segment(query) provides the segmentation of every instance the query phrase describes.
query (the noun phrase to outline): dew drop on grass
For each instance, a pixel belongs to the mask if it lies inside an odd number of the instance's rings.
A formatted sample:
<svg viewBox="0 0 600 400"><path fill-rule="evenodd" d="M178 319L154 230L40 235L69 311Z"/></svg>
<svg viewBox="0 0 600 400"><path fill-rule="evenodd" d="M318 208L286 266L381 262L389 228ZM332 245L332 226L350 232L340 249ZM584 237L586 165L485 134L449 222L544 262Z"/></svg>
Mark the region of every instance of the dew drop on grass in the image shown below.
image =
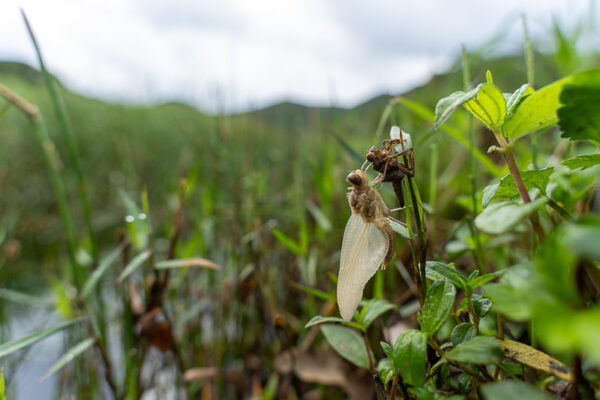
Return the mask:
<svg viewBox="0 0 600 400"><path fill-rule="evenodd" d="M129 223L133 222L135 218L133 218L135 217L131 215L127 215L125 218L125 221Z"/></svg>
<svg viewBox="0 0 600 400"><path fill-rule="evenodd" d="M138 215L138 219L143 220L145 220L147 217L145 213L141 213Z"/></svg>

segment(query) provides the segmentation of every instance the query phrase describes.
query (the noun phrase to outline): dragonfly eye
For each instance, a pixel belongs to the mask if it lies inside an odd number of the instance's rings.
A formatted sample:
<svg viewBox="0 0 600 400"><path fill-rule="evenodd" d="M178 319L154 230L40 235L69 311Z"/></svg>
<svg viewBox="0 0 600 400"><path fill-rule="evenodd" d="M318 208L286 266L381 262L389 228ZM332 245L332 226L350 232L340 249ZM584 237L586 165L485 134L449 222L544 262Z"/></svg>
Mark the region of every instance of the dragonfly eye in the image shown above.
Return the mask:
<svg viewBox="0 0 600 400"><path fill-rule="evenodd" d="M361 186L362 182L362 179L360 175L355 172L351 172L346 178L348 182L355 186Z"/></svg>

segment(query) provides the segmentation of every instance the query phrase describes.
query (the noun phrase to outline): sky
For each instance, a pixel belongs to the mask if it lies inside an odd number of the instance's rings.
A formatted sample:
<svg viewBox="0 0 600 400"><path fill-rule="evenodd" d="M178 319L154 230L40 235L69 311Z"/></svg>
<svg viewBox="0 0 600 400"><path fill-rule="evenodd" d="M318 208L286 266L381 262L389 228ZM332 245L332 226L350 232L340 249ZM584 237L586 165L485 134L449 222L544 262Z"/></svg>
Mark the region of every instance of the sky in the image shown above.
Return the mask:
<svg viewBox="0 0 600 400"><path fill-rule="evenodd" d="M263 107L283 101L292 101L308 105L352 107L380 94L398 94L427 82L433 74L445 71L459 56L461 45L474 50L499 34L505 35L499 53L522 53L523 34L520 15L525 12L531 36L539 46L548 46L553 18L568 29L590 10L588 0L368 0L216 0L211 1L191 0L0 0L0 60L20 61L38 66L18 8L24 9L38 38L47 66L67 87L81 94L117 102L150 104L168 101L181 101L209 112L236 112ZM600 21L596 6L593 20Z"/></svg>

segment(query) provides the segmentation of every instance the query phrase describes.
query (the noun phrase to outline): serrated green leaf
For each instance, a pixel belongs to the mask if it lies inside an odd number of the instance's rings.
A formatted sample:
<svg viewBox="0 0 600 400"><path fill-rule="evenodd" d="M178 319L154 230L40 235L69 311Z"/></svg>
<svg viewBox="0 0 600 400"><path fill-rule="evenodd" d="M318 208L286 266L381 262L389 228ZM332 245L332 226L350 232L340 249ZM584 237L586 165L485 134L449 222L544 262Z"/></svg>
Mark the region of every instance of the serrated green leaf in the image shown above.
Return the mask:
<svg viewBox="0 0 600 400"><path fill-rule="evenodd" d="M505 137L513 141L519 138L556 123L558 120L557 111L560 106L559 96L563 86L569 82L573 78L567 77L546 86L533 93L523 100L514 110L512 116L505 121L503 128L503 133Z"/></svg>
<svg viewBox="0 0 600 400"><path fill-rule="evenodd" d="M125 268L120 275L118 279L119 283L128 277L140 267L149 258L152 253L151 249L148 249L134 257Z"/></svg>
<svg viewBox="0 0 600 400"><path fill-rule="evenodd" d="M477 96L464 103L465 108L475 117L487 127L494 132L500 132L506 118L507 108L506 102L500 90L491 84L488 83L483 85L477 95Z"/></svg>
<svg viewBox="0 0 600 400"><path fill-rule="evenodd" d="M56 326L37 332L16 340L6 343L0 345L0 358L1 358L12 353L29 346L42 340L53 334L58 332L82 320L81 318L66 321Z"/></svg>
<svg viewBox="0 0 600 400"><path fill-rule="evenodd" d="M118 258L124 248L123 244L118 247L114 249L101 259L99 263L85 283L81 290L81 298L85 299L91 294L97 285L100 281L102 277L109 269Z"/></svg>
<svg viewBox="0 0 600 400"><path fill-rule="evenodd" d="M564 161L560 164L572 169L576 169L581 168L585 169L600 164L600 154L589 154L587 155L580 155L570 159Z"/></svg>
<svg viewBox="0 0 600 400"><path fill-rule="evenodd" d="M535 92L528 84L524 84L514 92L512 93L507 101L507 116L510 117L517 106L518 106L525 96L527 96Z"/></svg>
<svg viewBox="0 0 600 400"><path fill-rule="evenodd" d="M324 325L320 327L326 339L333 349L344 358L361 368L369 370L369 359L363 338L354 329L339 325Z"/></svg>
<svg viewBox="0 0 600 400"><path fill-rule="evenodd" d="M421 386L424 382L426 370L426 345L427 337L423 332L416 330L409 330L402 333L396 341L393 347L393 364L401 373L404 383L414 386Z"/></svg>
<svg viewBox="0 0 600 400"><path fill-rule="evenodd" d="M435 117L434 128L437 129L449 118L456 109L476 96L483 86L482 83L475 88L468 92L457 91L446 97L439 100L435 109Z"/></svg>
<svg viewBox="0 0 600 400"><path fill-rule="evenodd" d="M563 106L558 109L558 122L563 133L561 137L568 138L572 140L591 140L598 146L600 142L600 69L593 69L575 74L569 82L562 89L560 96L560 100Z"/></svg>
<svg viewBox="0 0 600 400"><path fill-rule="evenodd" d="M477 331L473 324L465 322L455 326L452 332L451 336L451 340L454 346L456 346L462 343L470 340L477 335Z"/></svg>
<svg viewBox="0 0 600 400"><path fill-rule="evenodd" d="M393 309L397 308L394 304L390 303L386 300L382 299L378 299L367 303L361 312L364 311L362 321L362 325L365 329L378 317L384 313Z"/></svg>
<svg viewBox="0 0 600 400"><path fill-rule="evenodd" d="M363 331L363 325L353 322L344 320L339 317L325 317L318 315L310 320L305 326L306 329L315 325L326 323L339 323L343 325L349 326Z"/></svg>
<svg viewBox="0 0 600 400"><path fill-rule="evenodd" d="M427 261L426 268L427 276L438 279L445 278L447 279L459 289L464 290L467 282L463 275L454 268L453 267L440 262L432 261Z"/></svg>
<svg viewBox="0 0 600 400"><path fill-rule="evenodd" d="M434 282L428 290L420 317L420 322L423 332L432 337L440 328L449 316L455 301L456 293L456 287L448 281L444 279Z"/></svg>
<svg viewBox="0 0 600 400"><path fill-rule="evenodd" d="M508 174L501 179L499 185L493 191L494 185L490 185L484 189L484 197L482 201L484 209L492 199L509 199L519 197L519 193L512 175ZM543 193L545 193L550 177L554 171L554 167L549 167L544 169L520 171L521 176L523 183L528 191L535 188L539 189Z"/></svg>
<svg viewBox="0 0 600 400"><path fill-rule="evenodd" d="M76 357L78 356L94 345L96 339L92 338L87 338L77 344L70 349L51 366L41 379L43 381L69 363Z"/></svg>
<svg viewBox="0 0 600 400"><path fill-rule="evenodd" d="M503 357L503 351L496 338L483 336L477 336L472 339L457 346L451 350L445 353L443 357L458 362L480 364L494 363L500 361Z"/></svg>
<svg viewBox="0 0 600 400"><path fill-rule="evenodd" d="M552 400L552 397L541 391L534 386L524 382L515 380L506 380L506 381L490 383L483 386L480 388L484 400L497 400L516 399L539 400Z"/></svg>
<svg viewBox="0 0 600 400"><path fill-rule="evenodd" d="M498 234L510 231L515 226L539 207L547 202L547 198L543 197L526 204L520 203L514 200L496 203L485 208L475 219L475 224L477 228L486 233L491 234Z"/></svg>

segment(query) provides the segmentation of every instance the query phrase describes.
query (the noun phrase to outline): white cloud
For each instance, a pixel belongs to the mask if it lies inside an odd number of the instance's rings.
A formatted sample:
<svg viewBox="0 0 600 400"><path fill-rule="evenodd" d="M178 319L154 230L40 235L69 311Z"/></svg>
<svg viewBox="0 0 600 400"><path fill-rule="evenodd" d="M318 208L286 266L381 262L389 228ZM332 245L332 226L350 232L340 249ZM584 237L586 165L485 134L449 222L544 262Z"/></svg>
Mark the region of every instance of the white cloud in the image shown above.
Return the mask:
<svg viewBox="0 0 600 400"><path fill-rule="evenodd" d="M285 99L321 105L330 104L333 98L339 105L351 106L382 92L396 93L424 83L431 74L444 68L458 52L460 44L476 46L492 36L497 29L505 28L507 47L520 51L521 42L520 11L527 13L532 32L540 38L549 30L551 13L568 23L581 14L588 1L547 0L543 2L508 0L483 1L467 0L455 2L440 1L374 0L367 3L356 0L256 0L251 2L240 0L203 1L183 0L176 2L157 0L53 0L23 0L21 4L32 22L50 69L71 88L84 94L123 101L146 102L169 100L185 101L206 109L240 110L252 106L262 106ZM0 58L22 60L35 65L35 57L22 23L16 2L10 0L0 5Z"/></svg>

